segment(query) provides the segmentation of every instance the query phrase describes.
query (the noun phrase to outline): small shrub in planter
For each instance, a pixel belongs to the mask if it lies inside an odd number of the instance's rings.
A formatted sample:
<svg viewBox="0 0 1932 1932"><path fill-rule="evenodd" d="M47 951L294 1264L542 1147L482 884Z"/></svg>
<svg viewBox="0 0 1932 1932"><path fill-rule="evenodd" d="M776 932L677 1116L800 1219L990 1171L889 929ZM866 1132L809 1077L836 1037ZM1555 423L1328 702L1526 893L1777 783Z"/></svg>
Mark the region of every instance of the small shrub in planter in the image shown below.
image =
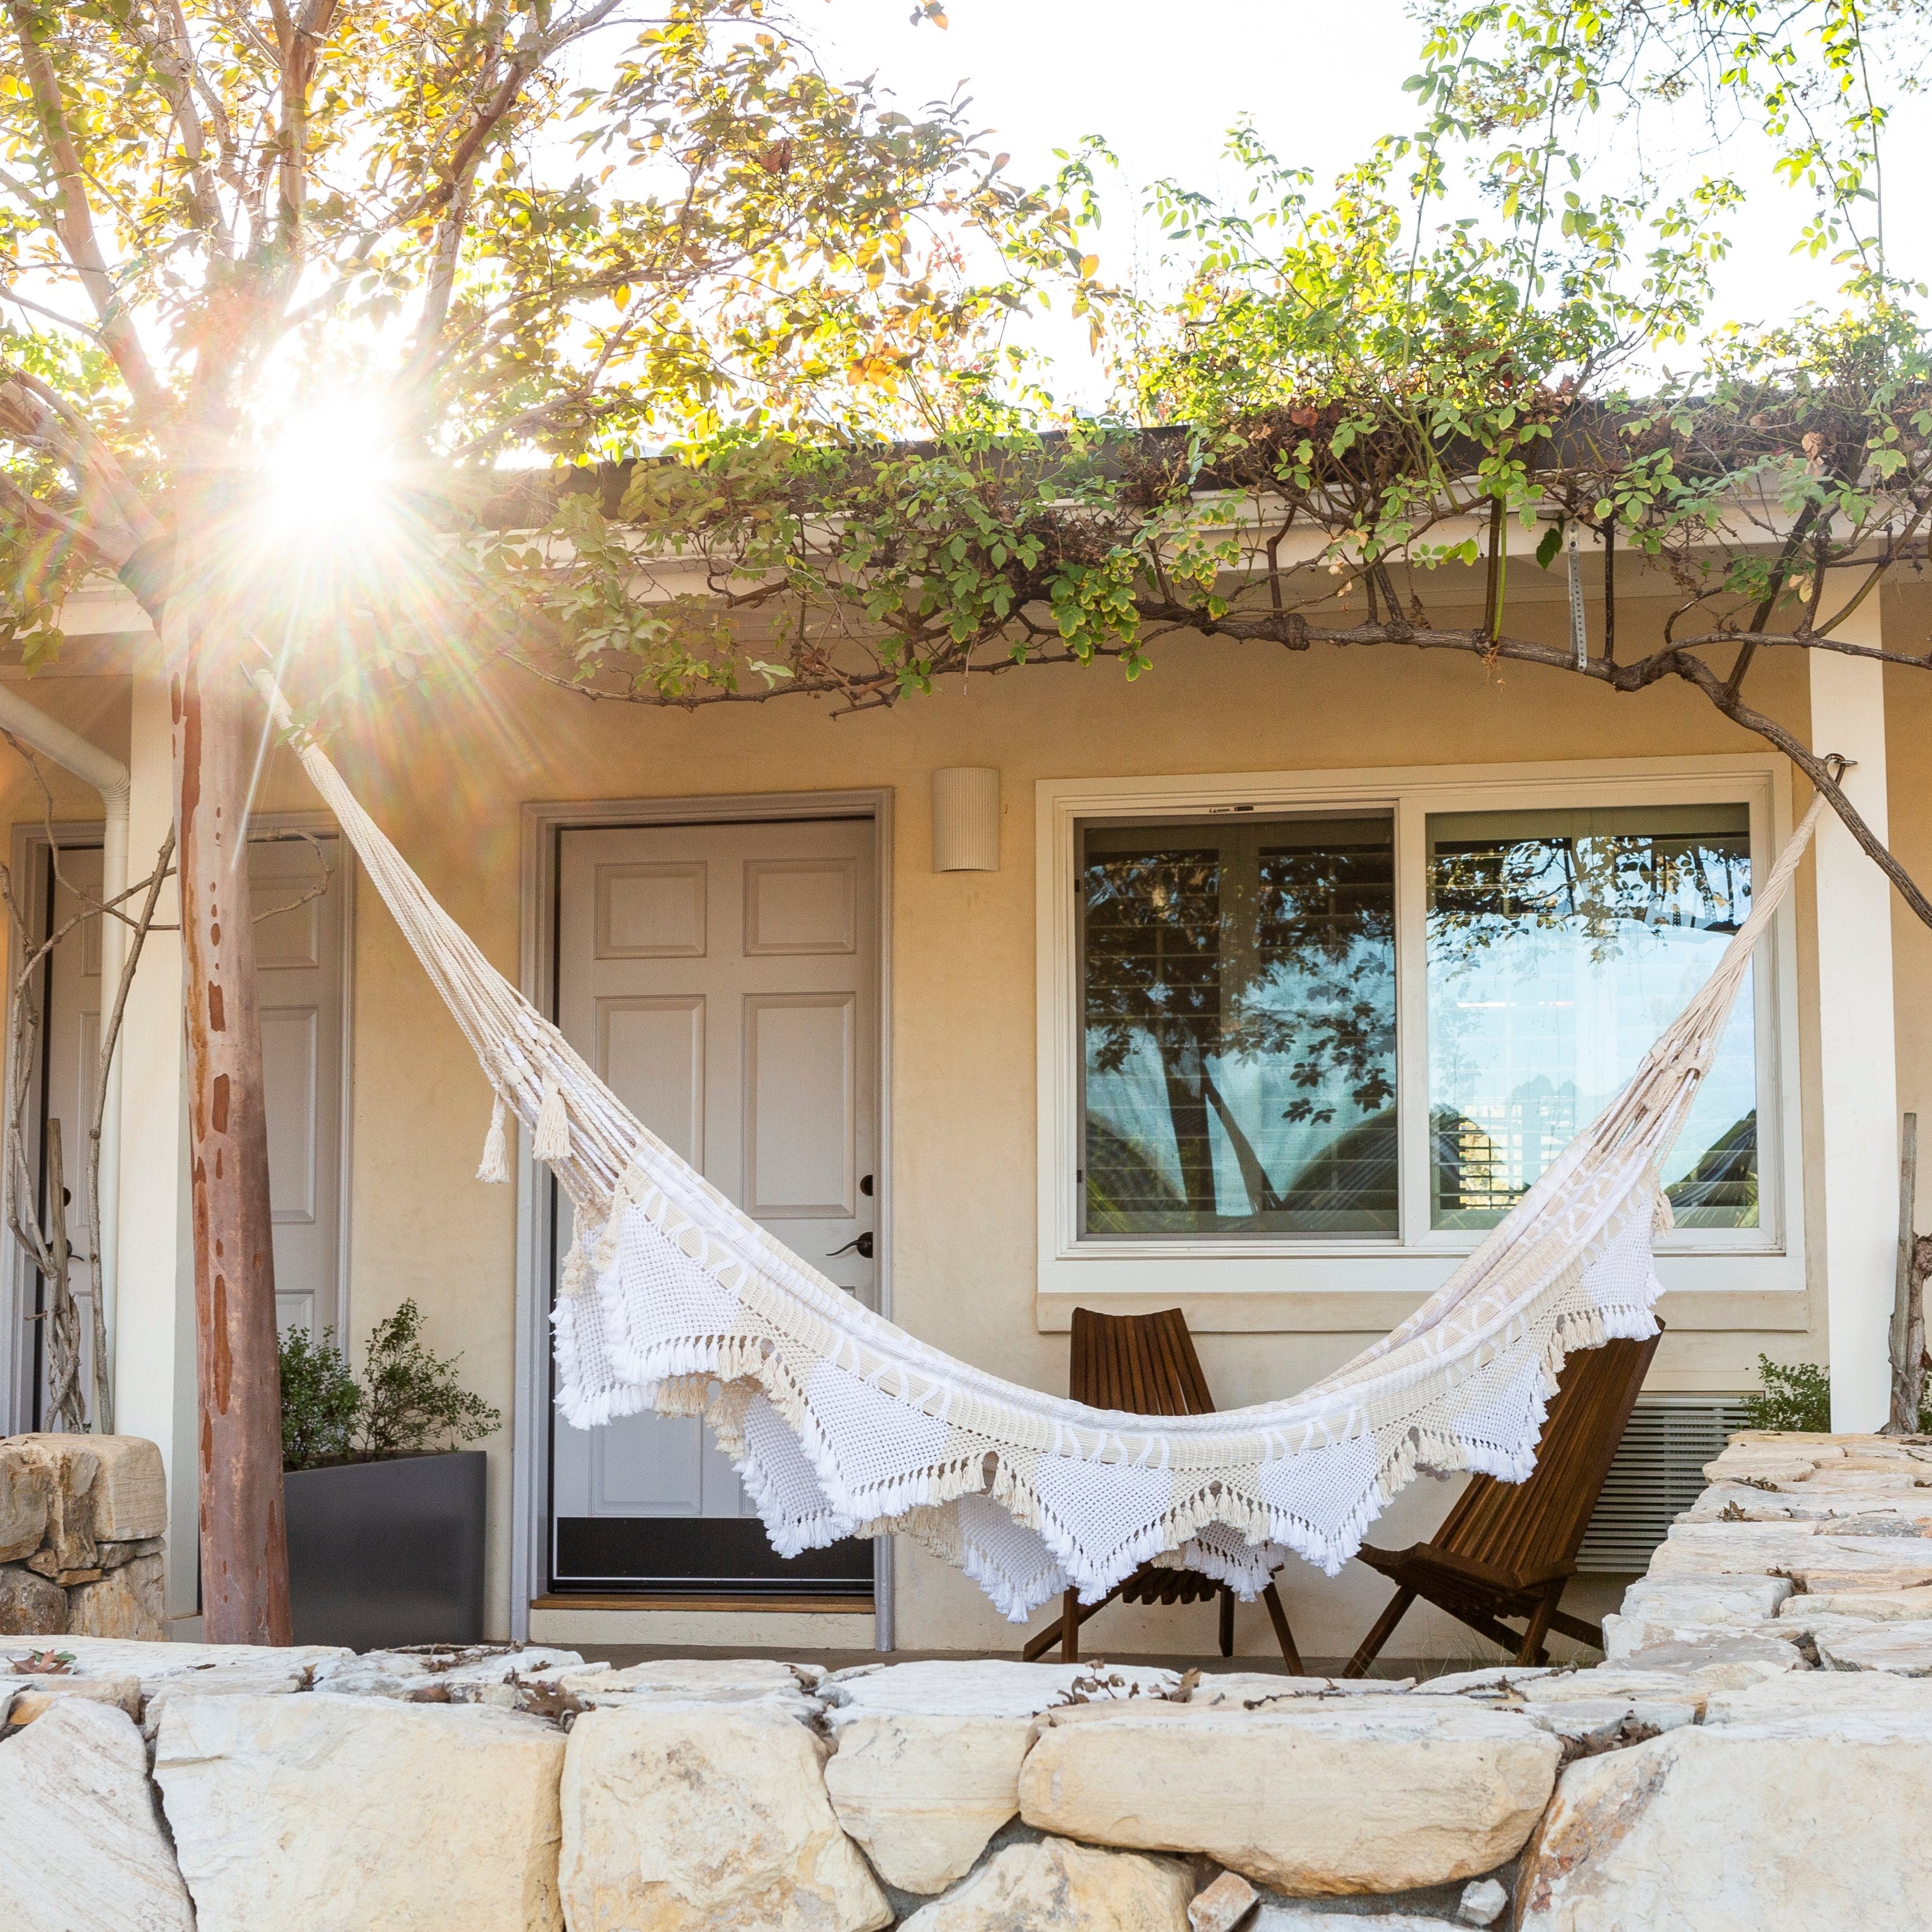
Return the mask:
<svg viewBox="0 0 1932 1932"><path fill-rule="evenodd" d="M421 1312L412 1299L374 1330L359 1381L328 1329L317 1340L298 1330L284 1338L280 1351L285 1494L294 1639L298 1642L342 1643L362 1650L416 1643L477 1642L483 1636L486 1457L461 1448L499 1426L500 1412L458 1383L455 1359L436 1358L422 1346Z"/></svg>

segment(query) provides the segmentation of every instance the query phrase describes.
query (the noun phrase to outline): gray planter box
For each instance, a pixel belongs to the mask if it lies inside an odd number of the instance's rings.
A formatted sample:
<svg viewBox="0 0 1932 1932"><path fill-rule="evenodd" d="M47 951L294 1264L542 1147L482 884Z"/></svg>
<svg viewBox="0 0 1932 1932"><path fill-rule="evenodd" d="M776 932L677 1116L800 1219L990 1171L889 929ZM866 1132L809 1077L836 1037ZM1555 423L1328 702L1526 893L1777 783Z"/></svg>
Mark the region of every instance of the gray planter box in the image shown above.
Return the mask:
<svg viewBox="0 0 1932 1932"><path fill-rule="evenodd" d="M361 1651L424 1643L480 1642L484 1633L486 1455L482 1450L466 1450L288 1472L284 1480L293 1634L296 1642L344 1645Z"/></svg>

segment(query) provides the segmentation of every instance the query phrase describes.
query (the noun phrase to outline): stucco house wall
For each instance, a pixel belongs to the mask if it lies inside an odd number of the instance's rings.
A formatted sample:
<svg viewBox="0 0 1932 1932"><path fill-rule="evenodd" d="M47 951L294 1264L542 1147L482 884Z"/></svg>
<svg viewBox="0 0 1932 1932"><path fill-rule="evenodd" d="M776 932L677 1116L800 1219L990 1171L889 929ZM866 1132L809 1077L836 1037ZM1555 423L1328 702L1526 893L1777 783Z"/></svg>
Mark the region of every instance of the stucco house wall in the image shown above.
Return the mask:
<svg viewBox="0 0 1932 1932"><path fill-rule="evenodd" d="M1052 1390L1066 1388L1066 1340L1037 1319L1035 782L1045 778L1733 756L1763 748L1676 682L1621 698L1558 674L1392 648L1285 652L1178 638L1156 646L1154 670L1131 686L1111 666L977 678L885 710L844 716L800 699L677 712L584 701L502 666L433 715L400 710L352 722L330 746L351 784L446 908L506 974L519 971L521 808L526 802L891 788L894 799L890 1004L892 1314L926 1341L998 1374ZM512 1622L511 1438L547 1419L515 1410L517 1192L472 1180L490 1107L488 1085L371 886L360 880L356 913L350 1301L352 1342L411 1294L427 1312L431 1346L463 1355L465 1378L509 1418L490 1450L490 1604L500 1633ZM1823 1360L1828 1352L1820 1252L1817 938L1809 862L1794 897L1809 1280L1786 1326L1754 1329L1672 1321L1651 1386L1720 1393L1751 1387L1757 1353ZM1222 1332L1197 1314L1203 1364L1224 1407L1292 1392L1348 1358L1386 1325L1297 1332L1292 1312L1270 1332ZM529 1627L539 1637L751 1643L870 1642L869 1617L538 1610ZM1900 669L1888 674L1886 721L1892 839L1906 866L1932 877L1932 679ZM89 676L36 680L30 695L109 748L154 763L165 718L150 644L130 675L105 662ZM906 1546L896 1552L897 1642L908 1648L1016 1649L1018 1640L966 1580ZM936 874L931 865L931 773L956 765L990 765L1002 776L999 871ZM1894 897L1892 924L1899 1105L1932 1111L1932 1024L1923 998L1932 938ZM1305 1654L1346 1654L1384 1600L1387 1587L1358 1567L1332 1582L1292 1564L1282 1591ZM1212 1613L1115 1607L1088 1628L1094 1650L1210 1650ZM1803 736L1810 716L1804 653L1764 652L1752 675L1755 701ZM1398 1502L1376 1540L1400 1544L1424 1534L1451 1500L1450 1486L1421 1483ZM1884 593L1887 644L1922 649L1932 594L1909 584ZM263 777L262 806L298 811L316 802L293 762L277 754ZM1459 1654L1471 1642L1416 1610L1394 1648ZM38 800L12 760L0 768L0 804L15 824L39 818ZM1238 1648L1263 1653L1272 1642L1258 1604L1238 1618ZM1531 605L1519 627L1564 635L1561 605ZM56 777L57 810L83 821L92 794ZM1634 645L1668 610L1657 602L1619 618Z"/></svg>

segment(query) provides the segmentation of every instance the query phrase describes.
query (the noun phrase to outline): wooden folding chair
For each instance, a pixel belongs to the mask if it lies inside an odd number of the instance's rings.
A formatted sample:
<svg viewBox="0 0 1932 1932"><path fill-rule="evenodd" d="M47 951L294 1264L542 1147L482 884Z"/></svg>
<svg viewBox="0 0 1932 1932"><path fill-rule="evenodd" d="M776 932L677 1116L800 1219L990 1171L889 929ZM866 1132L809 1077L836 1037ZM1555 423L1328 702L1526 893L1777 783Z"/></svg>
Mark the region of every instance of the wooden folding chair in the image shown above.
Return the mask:
<svg viewBox="0 0 1932 1932"><path fill-rule="evenodd" d="M1072 1399L1096 1408L1163 1416L1211 1413L1215 1406L1181 1311L1177 1308L1142 1316L1108 1316L1077 1307L1072 1313L1070 1385ZM1065 1592L1060 1618L1028 1642L1022 1654L1034 1661L1059 1641L1062 1660L1078 1661L1079 1626L1114 1599L1137 1604L1189 1604L1219 1598L1219 1646L1222 1657L1232 1656L1234 1596L1228 1587L1195 1571L1148 1564L1142 1566L1098 1603L1083 1606L1072 1589ZM1278 1592L1270 1580L1262 1595L1288 1671L1305 1674Z"/></svg>
<svg viewBox="0 0 1932 1932"><path fill-rule="evenodd" d="M1344 1670L1346 1677L1364 1676L1417 1597L1435 1604L1526 1665L1547 1661L1544 1642L1551 1629L1601 1649L1601 1628L1562 1614L1558 1606L1566 1583L1576 1573L1575 1558L1660 1337L1642 1341L1616 1340L1569 1355L1546 1418L1534 1473L1522 1484L1474 1477L1432 1540L1396 1552L1364 1545L1358 1557L1396 1583L1396 1594ZM1527 1619L1520 1634L1499 1621L1505 1616Z"/></svg>

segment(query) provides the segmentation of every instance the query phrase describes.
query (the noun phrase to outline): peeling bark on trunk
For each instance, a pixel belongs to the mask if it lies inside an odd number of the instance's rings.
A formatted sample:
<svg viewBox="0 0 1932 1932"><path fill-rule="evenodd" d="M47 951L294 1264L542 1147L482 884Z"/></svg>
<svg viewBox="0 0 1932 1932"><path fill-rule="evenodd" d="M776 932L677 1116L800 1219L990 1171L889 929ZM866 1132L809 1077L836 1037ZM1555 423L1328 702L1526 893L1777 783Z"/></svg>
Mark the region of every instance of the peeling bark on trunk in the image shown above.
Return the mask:
<svg viewBox="0 0 1932 1932"><path fill-rule="evenodd" d="M287 1645L292 1640L283 1497L278 1342L265 1105L244 812L250 776L253 716L242 677L230 652L203 646L190 616L188 650L178 653L171 686L189 1087L189 1148L197 1323L200 1546L204 1636L208 1642Z"/></svg>

